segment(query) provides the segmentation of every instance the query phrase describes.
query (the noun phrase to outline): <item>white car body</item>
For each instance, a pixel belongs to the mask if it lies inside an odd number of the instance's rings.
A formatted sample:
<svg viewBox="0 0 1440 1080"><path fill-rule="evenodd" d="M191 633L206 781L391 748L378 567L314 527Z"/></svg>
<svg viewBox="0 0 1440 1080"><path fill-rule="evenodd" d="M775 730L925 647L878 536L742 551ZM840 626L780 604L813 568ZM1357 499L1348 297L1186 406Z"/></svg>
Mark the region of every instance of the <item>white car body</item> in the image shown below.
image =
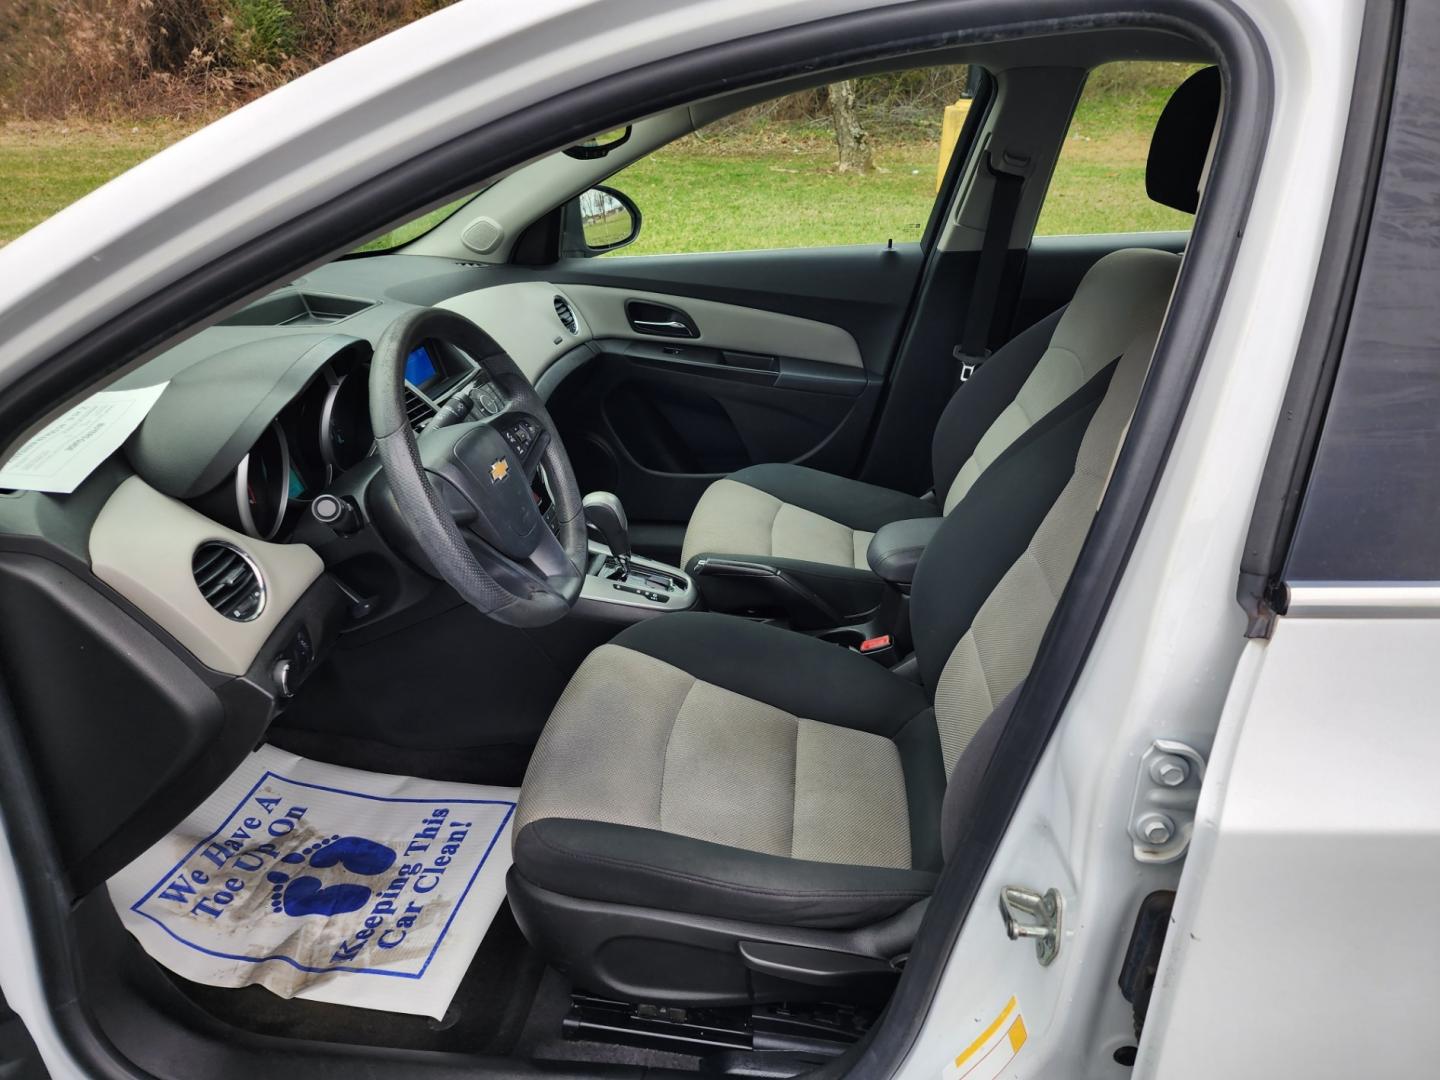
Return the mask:
<svg viewBox="0 0 1440 1080"><path fill-rule="evenodd" d="M1237 564L1310 299L1343 141L1364 9L1327 0L1237 0L1259 31L1273 68L1275 110L1249 220L1192 397L1138 542L1077 688L957 941L931 1012L898 1075L906 1080L961 1075L954 1062L1014 1002L1027 1036L1005 1076L1416 1075L1440 1055L1436 983L1424 915L1440 863L1440 794L1425 765L1440 748L1434 717L1436 623L1423 611L1367 619L1325 607L1284 617L1270 640L1248 639L1234 593ZM82 336L227 252L475 128L595 79L663 57L894 0L709 0L670 7L636 0L541 0L521 5L465 0L303 77L155 156L0 251L0 373L17 381ZM1138 863L1125 840L1140 757L1155 738L1190 744L1208 760L1189 856L1180 863ZM53 1076L81 1076L48 1011L15 865L7 845L0 853L0 933L10 945L3 967L3 993L33 1035ZM1146 1034L1133 1070L1117 1064L1114 1053L1134 1041L1130 1014L1113 992L1116 964L1138 899L1162 887L1180 890ZM1003 885L1060 890L1065 926L1057 962L1042 968L1028 943L1008 940L994 906ZM1377 721L1366 730L1346 721L1361 710ZM315 251L313 266L338 253ZM254 296L277 282L255 281Z"/></svg>

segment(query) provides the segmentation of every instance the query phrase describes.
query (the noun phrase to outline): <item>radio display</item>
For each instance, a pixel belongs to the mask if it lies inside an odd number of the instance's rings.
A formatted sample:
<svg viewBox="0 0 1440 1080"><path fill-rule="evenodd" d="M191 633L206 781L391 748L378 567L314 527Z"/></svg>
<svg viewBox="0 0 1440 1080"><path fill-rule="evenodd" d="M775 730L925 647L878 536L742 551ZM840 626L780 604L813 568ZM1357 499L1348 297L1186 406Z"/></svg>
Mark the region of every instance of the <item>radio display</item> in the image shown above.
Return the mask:
<svg viewBox="0 0 1440 1080"><path fill-rule="evenodd" d="M435 362L427 346L421 345L412 351L406 361L404 375L405 381L418 388L423 388L436 377L437 373Z"/></svg>

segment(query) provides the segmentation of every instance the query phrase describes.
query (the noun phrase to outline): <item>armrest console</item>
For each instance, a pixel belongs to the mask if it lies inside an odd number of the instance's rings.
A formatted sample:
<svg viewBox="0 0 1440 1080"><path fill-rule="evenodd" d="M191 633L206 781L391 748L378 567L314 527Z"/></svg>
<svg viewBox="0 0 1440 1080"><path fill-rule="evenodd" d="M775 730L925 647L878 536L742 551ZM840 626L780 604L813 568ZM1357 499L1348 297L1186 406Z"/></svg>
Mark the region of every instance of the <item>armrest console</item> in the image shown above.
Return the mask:
<svg viewBox="0 0 1440 1080"><path fill-rule="evenodd" d="M887 524L875 533L867 548L867 561L872 571L902 593L908 594L916 566L927 545L943 523L945 518L938 517L910 519Z"/></svg>

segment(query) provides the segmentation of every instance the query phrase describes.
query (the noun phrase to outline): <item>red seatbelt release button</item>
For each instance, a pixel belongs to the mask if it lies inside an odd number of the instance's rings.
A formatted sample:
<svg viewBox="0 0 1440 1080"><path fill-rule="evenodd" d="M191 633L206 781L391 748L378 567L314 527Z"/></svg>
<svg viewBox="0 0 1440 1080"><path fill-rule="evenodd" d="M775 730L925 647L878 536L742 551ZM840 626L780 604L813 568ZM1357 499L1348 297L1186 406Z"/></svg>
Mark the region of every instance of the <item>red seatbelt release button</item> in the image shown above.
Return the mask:
<svg viewBox="0 0 1440 1080"><path fill-rule="evenodd" d="M892 636L887 634L870 638L861 642L858 650L862 653L869 653L890 648L892 644Z"/></svg>

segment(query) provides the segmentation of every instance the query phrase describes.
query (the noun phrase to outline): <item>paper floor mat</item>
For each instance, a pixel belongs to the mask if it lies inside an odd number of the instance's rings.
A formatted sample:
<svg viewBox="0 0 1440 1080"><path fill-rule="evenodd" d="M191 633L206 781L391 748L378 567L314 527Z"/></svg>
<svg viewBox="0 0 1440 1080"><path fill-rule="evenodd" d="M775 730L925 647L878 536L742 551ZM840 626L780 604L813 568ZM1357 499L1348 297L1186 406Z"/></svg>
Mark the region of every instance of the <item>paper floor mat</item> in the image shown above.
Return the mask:
<svg viewBox="0 0 1440 1080"><path fill-rule="evenodd" d="M125 925L155 960L187 979L224 988L260 984L281 996L442 1018L504 897L516 790L375 774L312 762L266 745L251 755L224 784L177 828L109 881L109 891Z"/></svg>

